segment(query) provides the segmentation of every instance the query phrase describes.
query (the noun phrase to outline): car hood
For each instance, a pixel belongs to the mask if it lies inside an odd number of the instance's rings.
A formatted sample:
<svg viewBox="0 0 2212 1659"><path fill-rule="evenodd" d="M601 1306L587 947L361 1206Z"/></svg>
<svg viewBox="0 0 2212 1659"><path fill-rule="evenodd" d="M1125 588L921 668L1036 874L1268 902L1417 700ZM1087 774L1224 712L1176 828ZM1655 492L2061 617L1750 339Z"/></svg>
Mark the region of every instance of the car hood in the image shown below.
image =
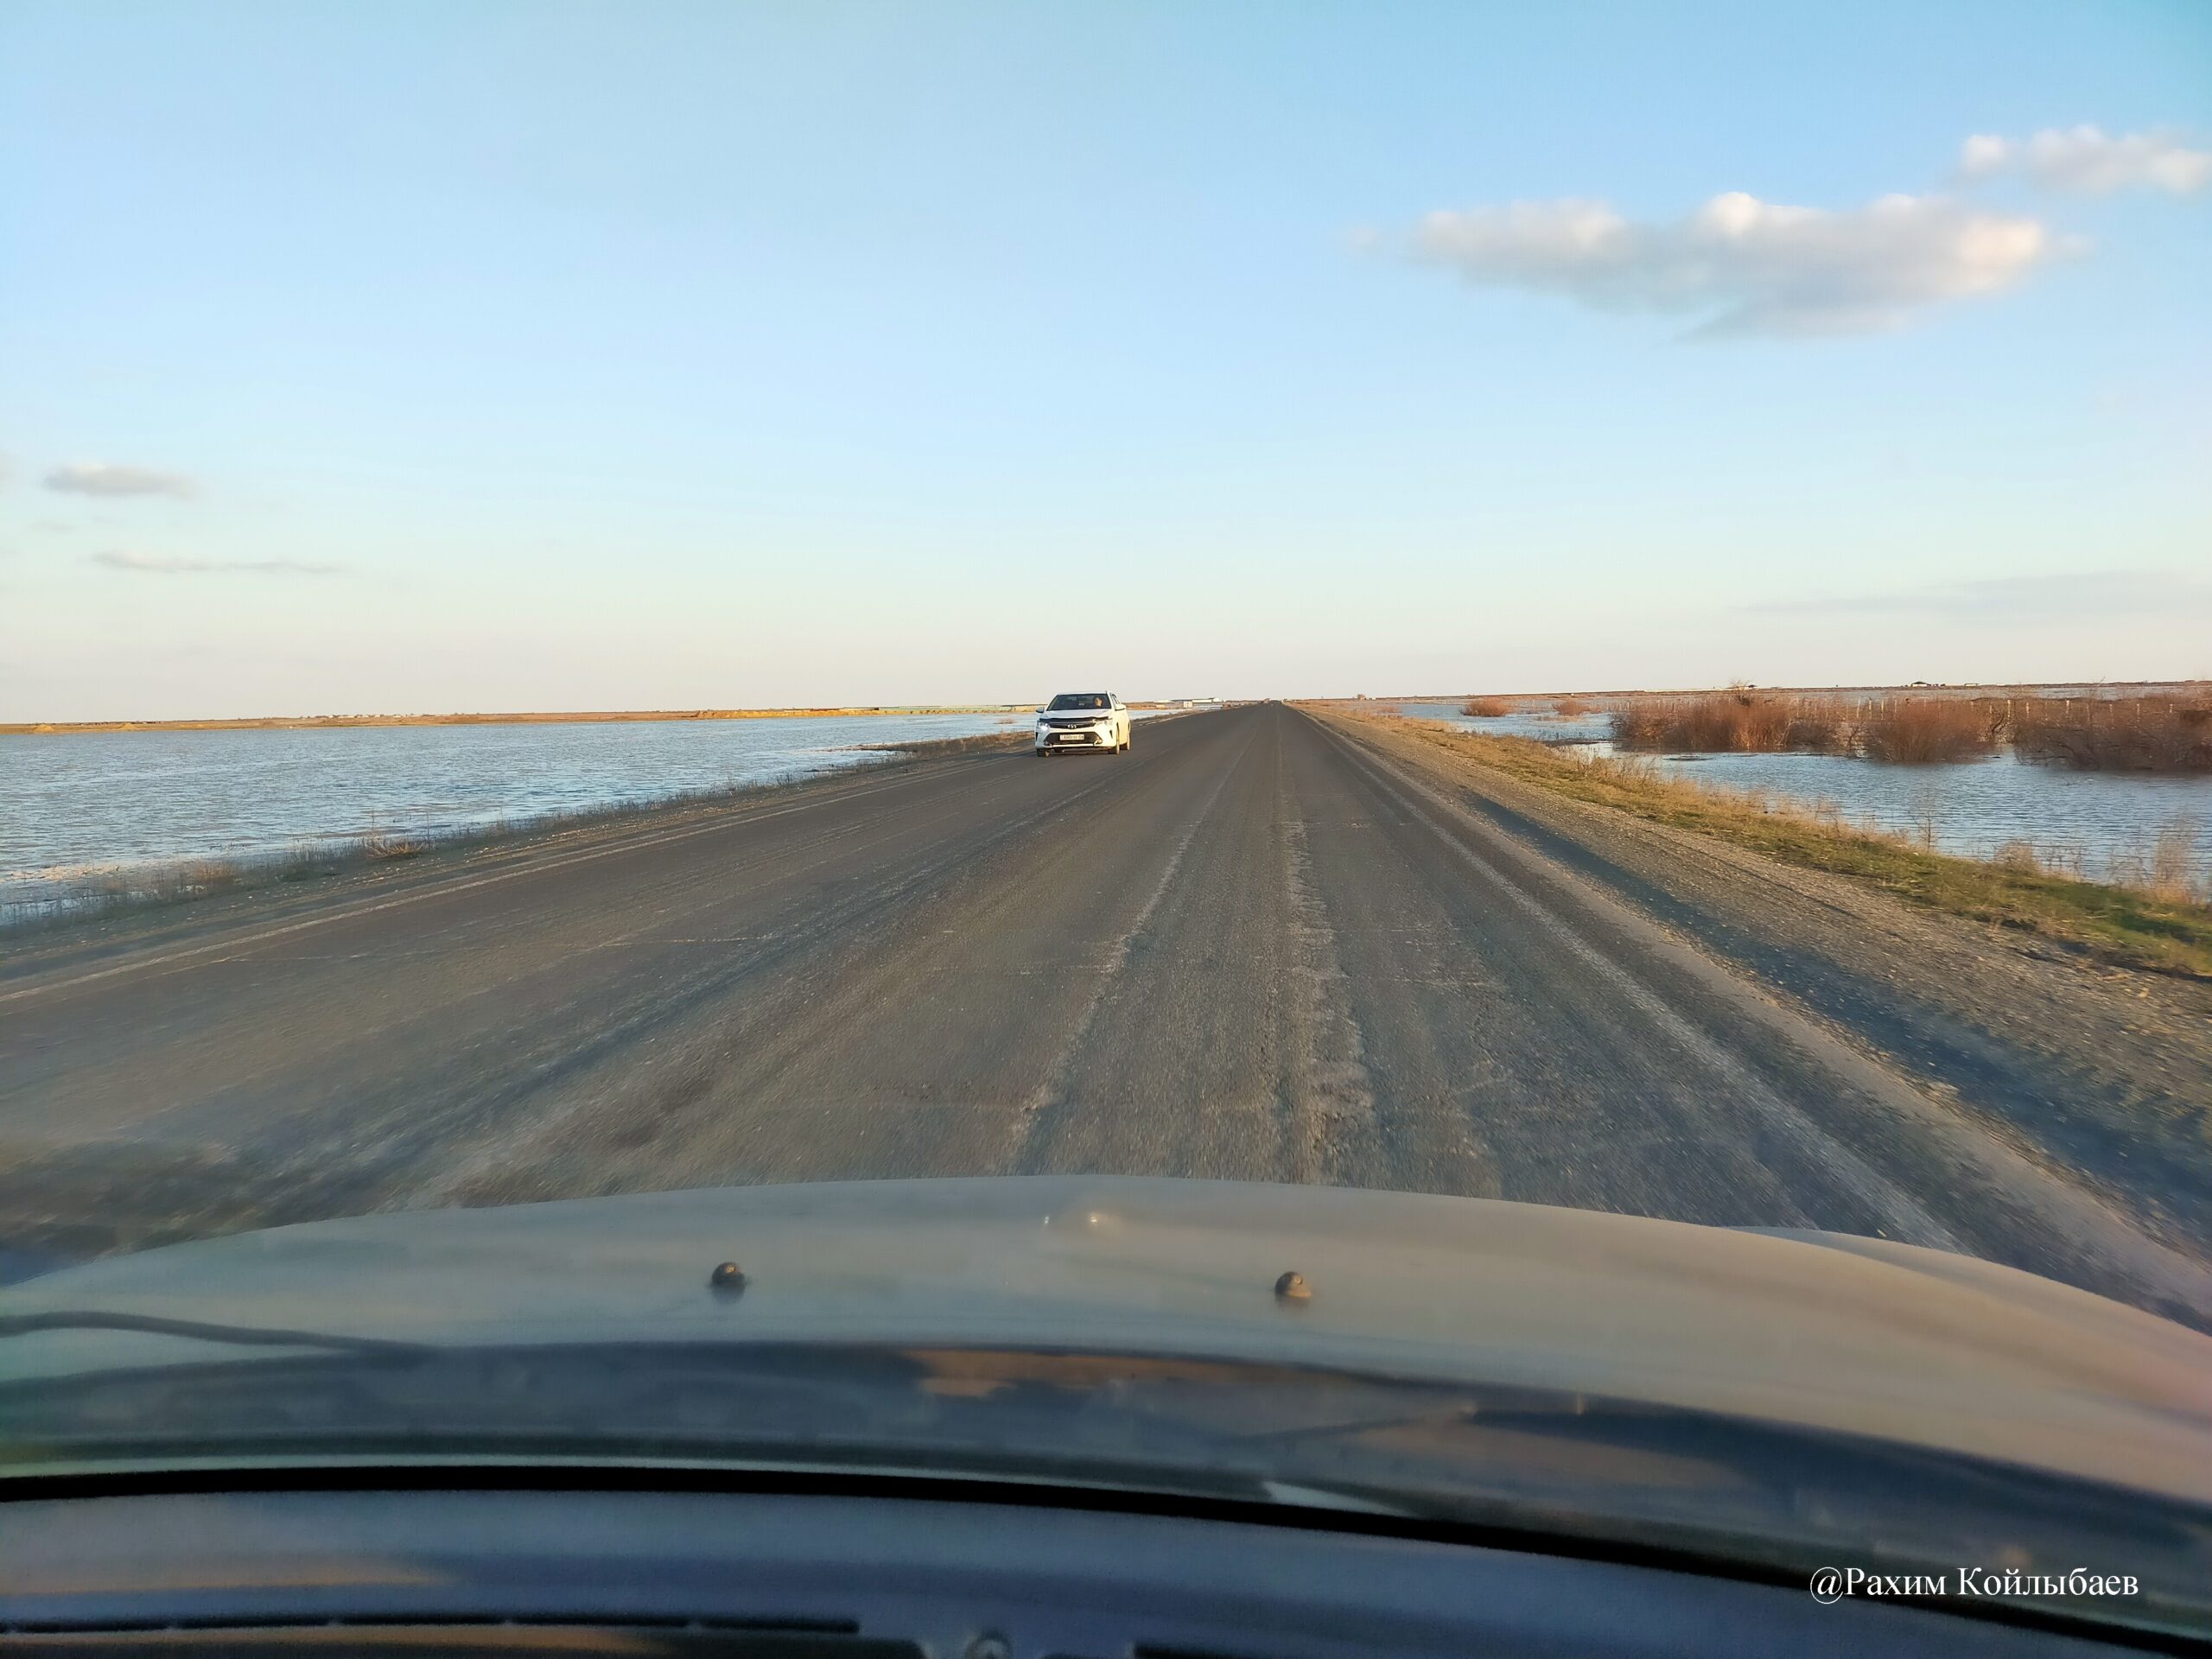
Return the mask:
<svg viewBox="0 0 2212 1659"><path fill-rule="evenodd" d="M275 1229L80 1264L12 1287L8 1315L105 1313L455 1344L697 1339L1076 1351L1333 1368L1370 1375L1582 1393L1937 1449L2207 1503L2212 1500L2212 1339L2150 1314L2018 1271L1914 1247L1840 1235L1738 1230L1489 1200L1237 1183L1109 1178L1001 1178L721 1189L372 1217ZM175 1362L178 1338L126 1331L64 1329L12 1339L5 1371L17 1380ZM710 1288L711 1270L727 1260L741 1264L742 1292ZM1303 1276L1303 1300L1276 1294L1288 1272Z"/></svg>

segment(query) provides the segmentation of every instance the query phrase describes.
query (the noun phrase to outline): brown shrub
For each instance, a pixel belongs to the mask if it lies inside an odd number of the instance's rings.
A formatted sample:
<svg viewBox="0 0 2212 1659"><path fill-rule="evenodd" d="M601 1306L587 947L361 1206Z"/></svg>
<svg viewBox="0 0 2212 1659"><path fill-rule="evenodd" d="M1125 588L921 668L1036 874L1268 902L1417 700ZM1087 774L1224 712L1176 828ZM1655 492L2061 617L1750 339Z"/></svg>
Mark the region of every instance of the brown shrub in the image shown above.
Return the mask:
<svg viewBox="0 0 2212 1659"><path fill-rule="evenodd" d="M1842 701L1833 697L1802 697L1789 700L1789 717L1786 748L1824 753L1848 753L1855 747L1861 725L1857 710Z"/></svg>
<svg viewBox="0 0 2212 1659"><path fill-rule="evenodd" d="M1570 696L1557 699L1554 704L1554 713L1562 718L1576 718L1592 712L1592 705L1586 701L1579 697Z"/></svg>
<svg viewBox="0 0 2212 1659"><path fill-rule="evenodd" d="M1642 698L1625 705L1612 715L1614 742L1619 747L1632 749L1732 753L1775 751L1788 748L1797 701L1732 689L1726 692L1684 696Z"/></svg>
<svg viewBox="0 0 2212 1659"><path fill-rule="evenodd" d="M2024 759L2085 769L2167 772L2212 771L2212 696L2201 692L2120 698L2026 698L2010 704L2014 741Z"/></svg>
<svg viewBox="0 0 2212 1659"><path fill-rule="evenodd" d="M2001 706L1957 697L1907 697L1874 698L1860 707L1859 748L1867 759L1896 763L1919 764L1963 760L1993 753L2005 729Z"/></svg>
<svg viewBox="0 0 2212 1659"><path fill-rule="evenodd" d="M1512 705L1504 699L1495 696L1482 696L1466 699L1460 706L1459 712L1464 715L1477 717L1493 718L1508 715L1513 712Z"/></svg>
<svg viewBox="0 0 2212 1659"><path fill-rule="evenodd" d="M1921 762L1958 759L1990 753L2004 731L2001 706L1953 698L1885 697L1855 702L1834 696L1762 693L1738 688L1719 693L1639 699L1618 709L1612 717L1615 744L1625 749L1729 753L1802 752L1864 755L1866 759L1895 762Z"/></svg>

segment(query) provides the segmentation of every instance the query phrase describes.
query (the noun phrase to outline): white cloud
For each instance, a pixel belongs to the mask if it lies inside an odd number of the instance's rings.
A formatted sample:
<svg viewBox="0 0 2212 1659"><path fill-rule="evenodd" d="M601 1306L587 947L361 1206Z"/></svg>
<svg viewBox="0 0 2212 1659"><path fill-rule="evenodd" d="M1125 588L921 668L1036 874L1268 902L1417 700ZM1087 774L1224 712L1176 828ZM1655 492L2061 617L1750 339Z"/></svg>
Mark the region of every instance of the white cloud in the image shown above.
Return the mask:
<svg viewBox="0 0 2212 1659"><path fill-rule="evenodd" d="M2037 184L2051 190L2102 194L2133 188L2158 188L2175 194L2191 194L2212 183L2212 151L2190 149L2171 133L2145 132L2112 136L2091 124L2068 129L2045 129L2022 141L1986 134L1971 136L1962 147L1958 170L1967 178L1985 178L2008 172L2021 172Z"/></svg>
<svg viewBox="0 0 2212 1659"><path fill-rule="evenodd" d="M1997 293L2069 246L2036 219L1985 211L1943 197L1888 195L1859 208L1835 211L1770 204L1738 191L1716 196L1685 219L1657 223L1632 222L1602 201L1572 200L1431 213L1412 238L1416 257L1454 270L1470 283L1554 292L1597 308L1702 315L1705 333L1843 334L1892 327L1929 303Z"/></svg>
<svg viewBox="0 0 2212 1659"><path fill-rule="evenodd" d="M254 560L199 559L145 555L125 551L104 551L90 555L91 562L112 569L169 575L242 574L275 575L328 575L346 574L348 567L339 564L288 559Z"/></svg>
<svg viewBox="0 0 2212 1659"><path fill-rule="evenodd" d="M194 480L182 475L137 467L93 462L63 465L48 472L43 481L46 488L56 492L106 498L157 495L188 499L198 493Z"/></svg>

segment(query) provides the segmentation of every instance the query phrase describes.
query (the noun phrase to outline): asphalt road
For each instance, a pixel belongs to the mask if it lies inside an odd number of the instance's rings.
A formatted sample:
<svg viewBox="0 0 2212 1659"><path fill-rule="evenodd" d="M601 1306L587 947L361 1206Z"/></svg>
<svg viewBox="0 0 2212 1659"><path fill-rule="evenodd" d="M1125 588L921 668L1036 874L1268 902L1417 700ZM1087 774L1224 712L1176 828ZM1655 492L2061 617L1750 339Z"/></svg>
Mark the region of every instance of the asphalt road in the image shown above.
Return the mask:
<svg viewBox="0 0 2212 1659"><path fill-rule="evenodd" d="M1969 1250L2171 1311L2212 1307L2204 1268L1967 1126L1780 997L1303 711L1266 704L1141 725L1127 757L953 756L270 901L233 904L17 952L0 982L0 1243L68 1255L244 1226L383 1210L730 1183L1008 1172L1115 1172L1321 1182L1491 1196L1724 1224L1836 1230Z"/></svg>

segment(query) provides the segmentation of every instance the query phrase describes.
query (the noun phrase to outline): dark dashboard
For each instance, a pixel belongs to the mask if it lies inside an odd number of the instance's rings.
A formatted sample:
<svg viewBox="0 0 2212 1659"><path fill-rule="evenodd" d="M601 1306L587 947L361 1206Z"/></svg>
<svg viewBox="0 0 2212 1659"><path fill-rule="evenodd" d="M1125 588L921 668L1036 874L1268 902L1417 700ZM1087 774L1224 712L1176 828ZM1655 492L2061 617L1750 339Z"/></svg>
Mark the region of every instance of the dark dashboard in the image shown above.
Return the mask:
<svg viewBox="0 0 2212 1659"><path fill-rule="evenodd" d="M429 1654L719 1655L756 1659L1334 1659L1357 1655L1794 1655L2060 1656L2116 1650L2065 1631L1917 1606L1859 1600L1820 1605L1802 1586L1728 1579L1632 1561L1551 1555L1335 1527L1309 1514L1294 1525L1057 1503L1046 1491L1003 1491L990 1502L893 1495L583 1490L402 1489L420 1470L378 1489L137 1493L21 1499L0 1504L0 1654Z"/></svg>

